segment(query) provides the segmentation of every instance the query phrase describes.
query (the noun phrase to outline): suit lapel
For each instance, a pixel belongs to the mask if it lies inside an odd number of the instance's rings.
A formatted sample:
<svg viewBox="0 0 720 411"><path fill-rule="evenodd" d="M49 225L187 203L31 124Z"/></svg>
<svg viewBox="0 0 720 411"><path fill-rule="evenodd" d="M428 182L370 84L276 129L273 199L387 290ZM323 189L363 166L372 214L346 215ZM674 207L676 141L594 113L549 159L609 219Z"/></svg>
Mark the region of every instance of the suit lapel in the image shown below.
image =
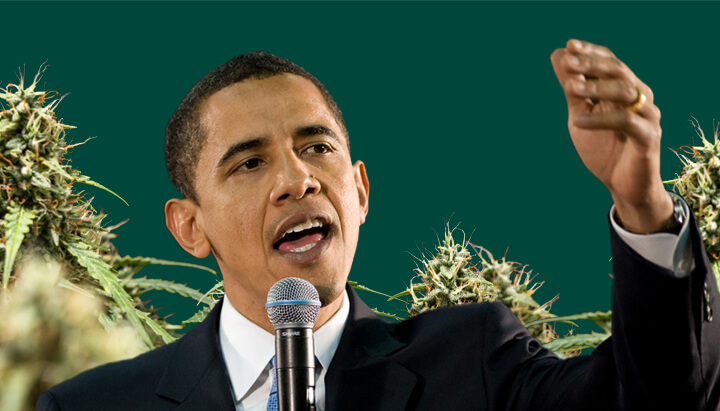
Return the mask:
<svg viewBox="0 0 720 411"><path fill-rule="evenodd" d="M177 342L177 346L165 372L156 389L156 394L180 403L178 410L191 409L234 410L234 406L230 384L223 358L220 352L218 337L219 315L222 301L220 301L203 322L197 326Z"/></svg>
<svg viewBox="0 0 720 411"><path fill-rule="evenodd" d="M326 389L326 409L330 411L359 409L386 410L400 410L406 408L417 382L417 376L411 371L391 359L389 355L403 348L404 344L396 339L392 334L392 325L378 318L357 295L349 285L347 289L350 298L351 306L350 314L337 350L330 365L325 379Z"/></svg>

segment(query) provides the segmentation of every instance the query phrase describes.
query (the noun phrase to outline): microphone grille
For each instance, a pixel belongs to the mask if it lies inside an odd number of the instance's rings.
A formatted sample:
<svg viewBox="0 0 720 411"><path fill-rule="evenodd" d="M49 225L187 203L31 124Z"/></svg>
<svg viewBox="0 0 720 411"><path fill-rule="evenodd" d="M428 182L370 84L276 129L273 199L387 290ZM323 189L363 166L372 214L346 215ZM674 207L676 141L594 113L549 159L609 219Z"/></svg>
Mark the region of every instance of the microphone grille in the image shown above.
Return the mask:
<svg viewBox="0 0 720 411"><path fill-rule="evenodd" d="M270 321L276 329L280 326L287 324L309 324L311 327L316 321L320 307L319 294L313 285L307 281L299 278L289 277L279 281L272 286L267 296L266 307Z"/></svg>

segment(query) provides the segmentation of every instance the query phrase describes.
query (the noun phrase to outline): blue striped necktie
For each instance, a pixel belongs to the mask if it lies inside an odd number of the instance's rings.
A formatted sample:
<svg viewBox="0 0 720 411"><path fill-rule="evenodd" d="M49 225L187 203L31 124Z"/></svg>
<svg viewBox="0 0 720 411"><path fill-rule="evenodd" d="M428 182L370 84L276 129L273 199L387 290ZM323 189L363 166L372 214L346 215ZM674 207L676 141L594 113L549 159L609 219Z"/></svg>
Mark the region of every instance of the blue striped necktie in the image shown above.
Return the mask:
<svg viewBox="0 0 720 411"><path fill-rule="evenodd" d="M274 355L271 360L272 368L272 372L273 378L271 391L268 400L267 411L278 411L278 404L277 381L276 358Z"/></svg>

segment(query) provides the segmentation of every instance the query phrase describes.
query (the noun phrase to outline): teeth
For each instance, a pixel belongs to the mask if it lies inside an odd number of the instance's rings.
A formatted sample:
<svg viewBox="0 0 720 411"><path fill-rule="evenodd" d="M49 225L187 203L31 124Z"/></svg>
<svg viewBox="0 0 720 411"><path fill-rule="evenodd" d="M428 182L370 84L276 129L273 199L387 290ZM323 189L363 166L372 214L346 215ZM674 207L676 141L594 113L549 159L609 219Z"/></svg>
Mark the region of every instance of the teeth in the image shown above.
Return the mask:
<svg viewBox="0 0 720 411"><path fill-rule="evenodd" d="M317 245L317 243L313 243L294 249L290 250L291 252L298 253L307 251L311 249Z"/></svg>
<svg viewBox="0 0 720 411"><path fill-rule="evenodd" d="M283 236L289 234L289 233L298 232L308 229L316 227L320 227L324 225L323 224L320 220L316 218L296 225L287 230L283 235Z"/></svg>

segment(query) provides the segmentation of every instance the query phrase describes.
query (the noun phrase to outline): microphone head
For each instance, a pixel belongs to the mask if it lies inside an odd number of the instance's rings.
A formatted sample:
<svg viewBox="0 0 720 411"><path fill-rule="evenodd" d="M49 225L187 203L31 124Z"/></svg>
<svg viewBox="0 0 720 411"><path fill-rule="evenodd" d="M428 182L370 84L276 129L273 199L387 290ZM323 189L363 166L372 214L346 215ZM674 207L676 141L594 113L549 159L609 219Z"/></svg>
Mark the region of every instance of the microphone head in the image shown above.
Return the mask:
<svg viewBox="0 0 720 411"><path fill-rule="evenodd" d="M279 281L272 286L267 296L266 307L269 318L275 329L291 327L312 327L317 318L321 304L319 300L319 294L313 285L309 282L300 278L288 277Z"/></svg>

